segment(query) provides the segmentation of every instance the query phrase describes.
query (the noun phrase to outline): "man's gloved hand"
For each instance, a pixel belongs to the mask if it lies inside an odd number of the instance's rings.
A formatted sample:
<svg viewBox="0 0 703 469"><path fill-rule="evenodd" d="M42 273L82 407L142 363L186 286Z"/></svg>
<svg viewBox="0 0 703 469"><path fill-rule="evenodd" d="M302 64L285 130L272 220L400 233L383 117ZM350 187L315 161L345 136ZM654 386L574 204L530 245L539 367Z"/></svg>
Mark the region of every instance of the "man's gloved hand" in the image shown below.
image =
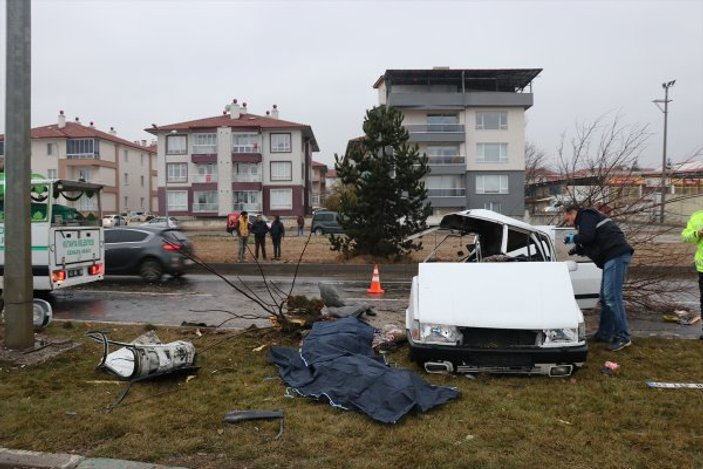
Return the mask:
<svg viewBox="0 0 703 469"><path fill-rule="evenodd" d="M569 233L564 239L564 244L574 244L575 242L575 234L573 233Z"/></svg>

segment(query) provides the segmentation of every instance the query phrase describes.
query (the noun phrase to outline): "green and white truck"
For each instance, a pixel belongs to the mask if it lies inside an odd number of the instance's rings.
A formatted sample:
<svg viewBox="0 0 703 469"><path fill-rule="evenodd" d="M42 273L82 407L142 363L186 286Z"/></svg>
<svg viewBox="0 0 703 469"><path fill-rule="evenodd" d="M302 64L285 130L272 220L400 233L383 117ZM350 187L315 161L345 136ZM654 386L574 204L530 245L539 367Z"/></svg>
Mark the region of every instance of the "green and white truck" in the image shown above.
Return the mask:
<svg viewBox="0 0 703 469"><path fill-rule="evenodd" d="M86 182L55 179L45 179L37 175L32 175L31 186L31 209L28 215L31 220L31 264L33 279L33 290L38 291L49 291L102 280L104 276L104 241L100 200L102 185ZM5 176L0 172L0 290L4 288L6 227L5 222Z"/></svg>

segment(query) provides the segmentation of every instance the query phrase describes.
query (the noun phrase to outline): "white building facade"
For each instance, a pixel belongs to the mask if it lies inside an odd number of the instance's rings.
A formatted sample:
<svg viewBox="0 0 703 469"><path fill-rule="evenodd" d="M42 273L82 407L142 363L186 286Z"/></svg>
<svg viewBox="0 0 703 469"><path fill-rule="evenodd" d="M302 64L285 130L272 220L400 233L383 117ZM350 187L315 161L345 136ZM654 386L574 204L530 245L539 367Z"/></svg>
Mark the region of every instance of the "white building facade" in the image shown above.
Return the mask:
<svg viewBox="0 0 703 469"><path fill-rule="evenodd" d="M462 209L487 208L507 215L522 216L524 212L525 136L525 111L534 104L530 84L542 69L460 70L439 68L425 70L387 70L373 85L378 90L379 104L395 107L404 114L404 124L410 135L410 141L418 144L420 153L427 153L431 170L425 181L435 216Z"/></svg>
<svg viewBox="0 0 703 469"><path fill-rule="evenodd" d="M222 115L145 129L157 137L159 212L177 216L220 217L233 212L261 212L271 215L291 216L311 213L311 180L312 152L319 150L310 126L278 119L278 110L275 106L265 117L247 113L246 104L240 106L236 101L228 105Z"/></svg>
<svg viewBox="0 0 703 469"><path fill-rule="evenodd" d="M132 142L118 137L112 127L108 133L97 129L92 122L87 126L82 124L77 117L73 122L67 122L62 110L56 124L31 129L31 163L32 173L45 177L75 180L82 179L86 181L103 185L102 198L102 209L104 213L117 213L131 210L146 211L156 211L157 196L155 183L156 171L156 148L147 145L146 141ZM85 211L94 211L98 208L94 200L86 199L83 206L75 208ZM0 155L4 155L4 137L0 135Z"/></svg>

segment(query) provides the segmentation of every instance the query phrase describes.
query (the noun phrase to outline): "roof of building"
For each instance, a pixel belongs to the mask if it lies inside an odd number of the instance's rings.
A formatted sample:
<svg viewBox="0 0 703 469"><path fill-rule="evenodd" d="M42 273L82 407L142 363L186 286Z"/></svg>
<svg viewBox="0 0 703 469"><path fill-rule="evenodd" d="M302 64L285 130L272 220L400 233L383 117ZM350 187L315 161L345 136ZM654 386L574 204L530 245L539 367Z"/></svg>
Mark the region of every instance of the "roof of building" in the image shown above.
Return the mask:
<svg viewBox="0 0 703 469"><path fill-rule="evenodd" d="M66 122L65 127L59 128L58 124L54 124L40 127L31 128L31 139L64 139L87 138L97 138L115 143L121 145L139 149L143 151L155 153L155 147L142 145L119 137L110 133L101 131L91 126L85 126L77 122ZM0 140L4 140L4 134L0 136Z"/></svg>
<svg viewBox="0 0 703 469"><path fill-rule="evenodd" d="M521 90L528 86L535 77L541 73L542 68L522 69L459 69L437 68L435 69L396 69L386 70L376 81L372 87L377 88L385 81L396 85L431 84L455 84L460 85L464 82L464 88L468 91L493 91L516 92Z"/></svg>
<svg viewBox="0 0 703 469"><path fill-rule="evenodd" d="M263 129L269 130L274 129L300 129L304 135L312 139L314 152L319 150L315 137L310 126L307 125L275 118L246 113L243 113L236 119L231 118L229 114L225 113L221 115L159 126L153 126L144 130L155 135L173 130L180 131L188 131L210 129L221 127L229 127L233 129L242 129L246 130Z"/></svg>
<svg viewBox="0 0 703 469"><path fill-rule="evenodd" d="M328 169L327 173L326 174L326 178L331 179L333 179L337 177L336 169Z"/></svg>
<svg viewBox="0 0 703 469"><path fill-rule="evenodd" d="M313 160L312 163L312 167L322 167L327 168L327 165L323 164L325 163L318 162Z"/></svg>

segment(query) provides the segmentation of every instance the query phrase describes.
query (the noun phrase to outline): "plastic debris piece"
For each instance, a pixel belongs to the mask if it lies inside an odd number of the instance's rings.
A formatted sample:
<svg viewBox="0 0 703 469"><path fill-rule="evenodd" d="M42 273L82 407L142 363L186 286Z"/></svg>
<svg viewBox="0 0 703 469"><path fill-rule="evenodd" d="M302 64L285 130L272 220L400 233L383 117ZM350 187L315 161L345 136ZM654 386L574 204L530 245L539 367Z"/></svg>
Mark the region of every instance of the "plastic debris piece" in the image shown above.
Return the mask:
<svg viewBox="0 0 703 469"><path fill-rule="evenodd" d="M650 381L646 382L647 386L651 388L679 389L703 389L703 383L684 383L662 382L658 382Z"/></svg>

